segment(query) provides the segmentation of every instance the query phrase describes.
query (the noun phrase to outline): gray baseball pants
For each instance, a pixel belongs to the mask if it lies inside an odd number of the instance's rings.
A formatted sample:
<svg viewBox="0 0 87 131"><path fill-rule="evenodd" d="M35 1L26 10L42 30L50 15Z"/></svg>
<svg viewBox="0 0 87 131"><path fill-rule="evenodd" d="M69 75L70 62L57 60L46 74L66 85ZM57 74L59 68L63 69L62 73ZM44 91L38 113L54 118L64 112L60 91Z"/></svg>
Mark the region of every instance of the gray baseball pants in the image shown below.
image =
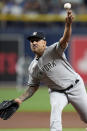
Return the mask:
<svg viewBox="0 0 87 131"><path fill-rule="evenodd" d="M82 79L79 75L79 81L78 83L73 85L73 86L70 90L66 90L64 93L56 92L57 91L50 92L50 99L51 109L50 124L50 131L62 131L62 112L65 106L69 103L71 103L78 113L81 119L86 123L87 123L87 95L83 80Z"/></svg>

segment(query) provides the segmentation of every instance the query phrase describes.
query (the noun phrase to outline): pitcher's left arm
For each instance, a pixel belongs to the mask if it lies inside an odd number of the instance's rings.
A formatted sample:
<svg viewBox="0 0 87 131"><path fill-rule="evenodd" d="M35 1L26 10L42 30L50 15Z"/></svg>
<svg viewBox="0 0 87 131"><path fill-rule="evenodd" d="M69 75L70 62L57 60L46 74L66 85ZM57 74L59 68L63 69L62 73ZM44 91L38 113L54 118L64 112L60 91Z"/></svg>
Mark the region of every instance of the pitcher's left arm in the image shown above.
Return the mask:
<svg viewBox="0 0 87 131"><path fill-rule="evenodd" d="M69 10L68 9L66 19L64 32L63 36L60 40L60 45L64 50L66 48L71 36L72 28L72 23L74 16L73 18L72 12L73 11Z"/></svg>

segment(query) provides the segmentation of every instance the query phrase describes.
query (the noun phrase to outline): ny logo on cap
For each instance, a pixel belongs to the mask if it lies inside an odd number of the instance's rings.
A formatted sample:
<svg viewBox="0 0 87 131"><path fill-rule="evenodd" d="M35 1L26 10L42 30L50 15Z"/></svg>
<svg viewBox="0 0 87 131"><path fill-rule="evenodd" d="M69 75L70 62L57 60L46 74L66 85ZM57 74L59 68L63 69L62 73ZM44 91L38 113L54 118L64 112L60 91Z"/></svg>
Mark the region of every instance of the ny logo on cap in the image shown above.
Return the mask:
<svg viewBox="0 0 87 131"><path fill-rule="evenodd" d="M33 35L36 35L37 33L38 32L34 32Z"/></svg>

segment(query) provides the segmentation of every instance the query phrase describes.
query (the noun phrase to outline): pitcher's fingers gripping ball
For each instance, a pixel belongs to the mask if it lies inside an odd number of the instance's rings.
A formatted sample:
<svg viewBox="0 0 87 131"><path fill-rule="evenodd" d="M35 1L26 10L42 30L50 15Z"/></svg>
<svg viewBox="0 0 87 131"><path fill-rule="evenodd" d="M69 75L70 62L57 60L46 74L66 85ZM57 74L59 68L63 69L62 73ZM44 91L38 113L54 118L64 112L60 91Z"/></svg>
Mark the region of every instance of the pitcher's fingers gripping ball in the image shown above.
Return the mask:
<svg viewBox="0 0 87 131"><path fill-rule="evenodd" d="M71 24L72 23L74 18L71 10L68 10L66 19L66 23Z"/></svg>
<svg viewBox="0 0 87 131"><path fill-rule="evenodd" d="M16 101L12 100L8 100L6 101L2 101L4 102L0 103L0 118L4 120L6 120L10 118L17 110L19 107L19 105Z"/></svg>
<svg viewBox="0 0 87 131"><path fill-rule="evenodd" d="M65 3L64 5L64 9L66 9L67 15L66 19L66 23L71 24L73 20L73 17L74 19L71 9L70 11L71 7L71 4L69 3Z"/></svg>

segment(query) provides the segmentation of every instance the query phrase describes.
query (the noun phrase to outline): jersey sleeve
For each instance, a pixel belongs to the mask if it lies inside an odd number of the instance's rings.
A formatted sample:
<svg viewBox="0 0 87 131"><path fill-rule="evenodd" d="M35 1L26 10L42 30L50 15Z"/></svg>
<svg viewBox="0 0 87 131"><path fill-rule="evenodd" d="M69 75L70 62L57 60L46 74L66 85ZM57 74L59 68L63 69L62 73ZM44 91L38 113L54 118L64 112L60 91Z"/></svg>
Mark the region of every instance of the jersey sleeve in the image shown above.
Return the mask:
<svg viewBox="0 0 87 131"><path fill-rule="evenodd" d="M37 76L38 72L37 67L36 69L37 65L36 67L37 63L37 61L33 60L30 65L28 69L29 74L28 83L29 86L39 86L40 85L40 81Z"/></svg>
<svg viewBox="0 0 87 131"><path fill-rule="evenodd" d="M55 44L56 48L56 50L61 56L64 52L66 50L62 48L60 44L60 42L56 42Z"/></svg>
<svg viewBox="0 0 87 131"><path fill-rule="evenodd" d="M30 73L29 75L28 86L39 86L40 85L40 81L36 78L34 78Z"/></svg>

